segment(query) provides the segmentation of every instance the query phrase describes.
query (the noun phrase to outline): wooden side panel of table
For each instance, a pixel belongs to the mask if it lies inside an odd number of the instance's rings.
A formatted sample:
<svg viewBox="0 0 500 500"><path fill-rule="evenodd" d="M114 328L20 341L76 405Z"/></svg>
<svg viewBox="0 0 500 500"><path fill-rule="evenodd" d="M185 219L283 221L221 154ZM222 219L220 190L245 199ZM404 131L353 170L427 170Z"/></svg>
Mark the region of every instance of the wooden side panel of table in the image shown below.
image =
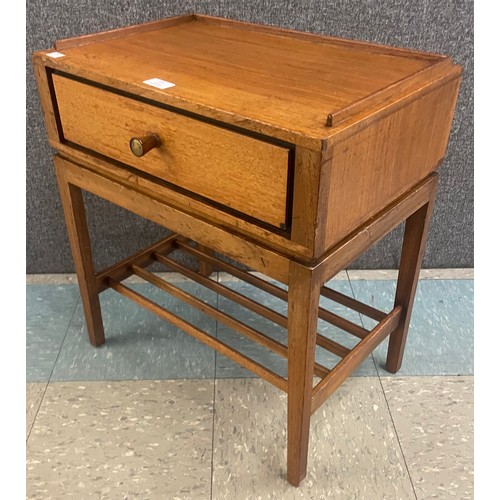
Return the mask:
<svg viewBox="0 0 500 500"><path fill-rule="evenodd" d="M324 212L325 219L322 223L323 241L317 240L315 254L319 256L340 241L353 230L435 170L444 158L461 78L455 78L416 100L371 124L355 134L335 144L332 149L330 170L320 182L327 185L324 202L327 208Z"/></svg>

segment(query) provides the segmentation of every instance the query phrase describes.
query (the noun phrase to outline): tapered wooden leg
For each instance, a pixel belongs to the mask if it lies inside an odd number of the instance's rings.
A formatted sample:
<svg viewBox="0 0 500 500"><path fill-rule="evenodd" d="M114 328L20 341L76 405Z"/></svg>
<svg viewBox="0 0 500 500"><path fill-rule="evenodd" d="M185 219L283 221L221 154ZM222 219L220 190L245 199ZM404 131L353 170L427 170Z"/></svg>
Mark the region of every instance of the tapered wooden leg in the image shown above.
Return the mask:
<svg viewBox="0 0 500 500"><path fill-rule="evenodd" d="M213 273L213 266L209 263L205 261L201 260L199 260L199 268L198 272L203 276L208 277ZM203 252L206 253L212 254L213 252L209 249L203 245L197 244L198 249Z"/></svg>
<svg viewBox="0 0 500 500"><path fill-rule="evenodd" d="M386 368L390 373L395 373L401 368L404 352L419 275L423 258L435 195L435 190L428 203L419 209L406 220L395 301L395 306L401 305L403 309L403 314L398 327L390 336L386 364Z"/></svg>
<svg viewBox="0 0 500 500"><path fill-rule="evenodd" d="M287 476L289 483L297 486L306 475L312 394L314 361L320 288L319 283L315 283L312 271L296 263L291 263L289 279L288 318L288 435Z"/></svg>
<svg viewBox="0 0 500 500"><path fill-rule="evenodd" d="M105 339L94 268L92 258L91 247L86 218L82 192L80 188L67 182L62 163L61 165L56 157L54 160L61 198L64 211L66 224L79 285L82 302L90 341L92 345L98 346L104 343Z"/></svg>

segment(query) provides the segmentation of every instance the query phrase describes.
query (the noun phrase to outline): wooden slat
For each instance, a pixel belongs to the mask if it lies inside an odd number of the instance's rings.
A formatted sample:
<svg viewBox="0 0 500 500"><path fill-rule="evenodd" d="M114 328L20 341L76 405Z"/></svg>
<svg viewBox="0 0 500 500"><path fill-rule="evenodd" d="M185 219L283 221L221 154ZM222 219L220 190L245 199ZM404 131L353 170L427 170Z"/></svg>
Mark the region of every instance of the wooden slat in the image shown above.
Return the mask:
<svg viewBox="0 0 500 500"><path fill-rule="evenodd" d="M188 334L236 362L274 385L285 392L289 391L287 380L280 376L219 340L212 337L202 330L172 313L145 297L119 282L109 279L109 286L119 293L162 318L170 322Z"/></svg>
<svg viewBox="0 0 500 500"><path fill-rule="evenodd" d="M109 288L105 280L110 277L116 281L121 281L132 275L131 264L136 264L140 266L146 266L150 264L155 260L153 256L154 252L156 251L164 253L172 251L174 249L173 244L178 235L174 234L155 243L140 251L133 255L126 258L96 274L97 288L99 293Z"/></svg>
<svg viewBox="0 0 500 500"><path fill-rule="evenodd" d="M257 276L251 274L217 258L202 251L200 247L194 248L184 242L177 240L175 246L192 255L200 261L204 261L215 268L229 273L234 276L279 298L287 302L287 291Z"/></svg>
<svg viewBox="0 0 500 500"><path fill-rule="evenodd" d="M198 258L203 259L210 263L214 266L225 271L285 301L289 300L287 291L280 288L256 276L250 274L218 259L207 255L201 251L191 247L185 243L176 242L175 245ZM341 317L323 308L319 308L319 317L324 320L336 326L361 339L367 335L369 331L352 322ZM336 349L334 353L339 355L342 350ZM385 313L379 312L385 318ZM340 348L347 349L339 344ZM318 338L323 337L318 334ZM323 344L327 345L329 343L325 342ZM321 345L323 348L329 349ZM364 304L358 303L362 306Z"/></svg>
<svg viewBox="0 0 500 500"><path fill-rule="evenodd" d="M288 318L250 299L239 293L209 279L204 277L180 264L170 259L156 253L157 260L180 273L235 302L285 328L288 328ZM331 352L341 357L345 355L350 350L318 333L316 336L318 345ZM202 253L184 244L176 244L178 247L193 249L193 253ZM283 300L287 300L287 292L276 287L275 288L285 294ZM253 277L260 281L264 281L257 277Z"/></svg>
<svg viewBox="0 0 500 500"><path fill-rule="evenodd" d="M316 340L317 345L342 358L346 356L351 350L348 348L322 335L318 334L317 333Z"/></svg>
<svg viewBox="0 0 500 500"><path fill-rule="evenodd" d="M313 391L312 409L313 414L328 398L346 379L349 375L353 373L360 364L398 325L401 318L403 310L401 306L398 306L389 313L367 336L340 361L329 374L316 385Z"/></svg>
<svg viewBox="0 0 500 500"><path fill-rule="evenodd" d="M235 291L197 273L178 263L173 260L156 253L155 256L159 262L213 291L233 301L283 327L287 328L287 318L267 307Z"/></svg>
<svg viewBox="0 0 500 500"><path fill-rule="evenodd" d="M369 331L362 327L336 314L324 309L323 308L319 316L324 320L333 325L338 327L347 332L361 339L365 338L369 333Z"/></svg>
<svg viewBox="0 0 500 500"><path fill-rule="evenodd" d="M321 295L329 299L353 310L363 315L371 318L377 321L381 321L388 314L370 306L330 288L323 286L321 289Z"/></svg>
<svg viewBox="0 0 500 500"><path fill-rule="evenodd" d="M136 275L177 298L196 308L206 314L223 323L264 346L286 358L287 356L287 347L284 345L257 331L225 313L193 296L177 287L169 283L150 272L135 265L132 266L133 271Z"/></svg>
<svg viewBox="0 0 500 500"><path fill-rule="evenodd" d="M135 274L143 279L210 316L216 320L225 324L232 329L269 349L285 358L288 356L287 346L278 342L266 335L256 330L214 307L204 302L175 286L169 283L150 272L136 265L132 265L132 269ZM322 377L326 376L330 370L319 363L315 363L315 375Z"/></svg>

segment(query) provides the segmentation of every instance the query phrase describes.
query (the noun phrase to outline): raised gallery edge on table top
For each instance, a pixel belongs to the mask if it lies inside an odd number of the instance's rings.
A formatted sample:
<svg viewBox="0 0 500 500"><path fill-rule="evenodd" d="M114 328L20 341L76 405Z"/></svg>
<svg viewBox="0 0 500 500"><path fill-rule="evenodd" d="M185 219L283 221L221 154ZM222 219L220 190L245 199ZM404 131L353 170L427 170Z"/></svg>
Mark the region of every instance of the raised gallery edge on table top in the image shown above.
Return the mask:
<svg viewBox="0 0 500 500"><path fill-rule="evenodd" d="M66 73L230 125L314 149L322 149L358 131L397 106L403 106L460 75L462 70L447 56L276 28L195 14L190 14L120 29L58 41L55 45L56 55L50 49L36 53L45 65Z"/></svg>

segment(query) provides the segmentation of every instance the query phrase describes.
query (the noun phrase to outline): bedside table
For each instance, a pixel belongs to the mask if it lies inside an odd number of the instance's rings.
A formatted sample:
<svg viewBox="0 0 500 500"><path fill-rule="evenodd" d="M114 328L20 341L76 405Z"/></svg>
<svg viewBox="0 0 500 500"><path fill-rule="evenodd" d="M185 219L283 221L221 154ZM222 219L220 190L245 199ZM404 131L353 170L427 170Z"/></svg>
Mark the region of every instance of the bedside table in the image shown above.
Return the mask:
<svg viewBox="0 0 500 500"><path fill-rule="evenodd" d="M444 158L461 77L461 68L444 56L197 15L188 15L57 42L54 49L35 53L33 60L50 143L58 151L54 160L90 341L96 347L105 341L98 294L111 287L288 393L288 481L297 486L306 474L310 416L386 337L390 336L386 369L394 373L400 368L436 190L438 165ZM89 191L175 232L169 236L105 270L95 271L81 190ZM405 228L394 308L388 314L330 289L325 283L403 221ZM287 359L288 372L285 378L177 316L122 283L132 273ZM280 342L189 294L147 270L154 261L174 270L287 329L289 338ZM287 317L209 278L215 266L289 303ZM378 322L370 331L318 305L322 295ZM318 317L359 339L352 350L317 332ZM191 270L168 256L175 248L194 256L200 261L198 271ZM216 257L217 252L288 286L287 290ZM334 367L325 367L314 359L317 346L337 356L339 361Z"/></svg>

